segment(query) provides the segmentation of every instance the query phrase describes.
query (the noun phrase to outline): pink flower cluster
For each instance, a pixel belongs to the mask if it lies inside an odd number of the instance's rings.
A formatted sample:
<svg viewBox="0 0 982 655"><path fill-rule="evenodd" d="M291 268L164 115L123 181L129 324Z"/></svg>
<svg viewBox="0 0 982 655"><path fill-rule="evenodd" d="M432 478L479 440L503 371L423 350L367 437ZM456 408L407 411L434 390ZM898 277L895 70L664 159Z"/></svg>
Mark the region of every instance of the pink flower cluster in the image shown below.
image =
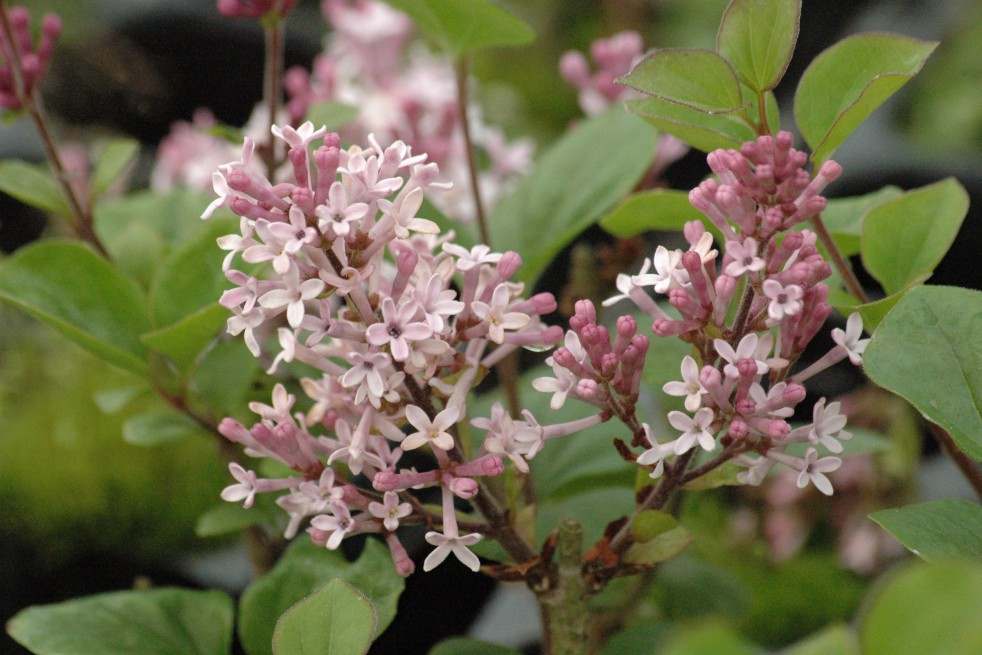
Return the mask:
<svg viewBox="0 0 982 655"><path fill-rule="evenodd" d="M605 39L600 39L591 43L590 54L597 68L591 73L589 64L585 56L579 51L567 51L560 60L559 67L561 76L578 90L578 98L581 109L589 116L598 114L614 103L633 97L638 97L634 90L617 82L618 78L625 76L644 55L644 46L642 38L636 31L624 31Z"/></svg>
<svg viewBox="0 0 982 655"><path fill-rule="evenodd" d="M35 50L30 29L30 15L27 9L17 6L7 11L7 22L11 31L0 30L0 52L4 58L0 66L0 107L13 110L22 108L27 98L40 84L54 49L54 44L62 29L62 20L54 14L46 14L41 20L41 34Z"/></svg>
<svg viewBox="0 0 982 655"><path fill-rule="evenodd" d="M538 317L556 309L551 293L522 298L523 285L510 281L522 261L514 252L496 253L484 246L462 247L439 235L437 224L418 215L425 191L439 189L437 166L398 140L385 148L369 136L369 147L340 148L340 136L306 123L297 128L273 126L273 134L287 144L292 179L274 184L252 166L253 143L247 139L240 160L221 166L212 179L217 196L202 218L225 206L240 217L240 232L217 240L228 253L223 266L233 286L219 301L233 312L227 331L241 334L256 357L263 356L274 330L278 341L270 372L284 362L301 361L322 374L300 382L307 399L301 403L282 385L275 386L272 405L251 404L259 419L251 428L227 418L218 427L224 436L245 446L248 455L275 459L295 472L284 478L264 479L234 463L230 468L238 483L226 489L222 497L249 505L258 492L282 492L277 502L291 515L285 536L293 536L308 517L314 541L335 549L347 535L368 532L384 533L398 570L407 575L413 567L395 532L402 519L443 526L426 537L436 548L423 565L428 571L451 553L476 570L478 561L468 549L480 536L459 534L452 497L471 498L479 492L478 477L499 475L505 456L522 468L544 439L545 429L537 425L520 438L497 433L474 458L463 450L456 425L467 418L466 396L486 370L519 347L554 345L562 336L561 328L544 326ZM428 514L407 492L421 486L440 486L445 506L441 517ZM432 452L436 468L425 471L399 469L401 452L423 447ZM262 265L269 275L260 278L232 266L237 256L250 265ZM498 410L486 425L506 423ZM353 484L357 475L366 476L371 486Z"/></svg>
<svg viewBox="0 0 982 655"><path fill-rule="evenodd" d="M718 179L707 180L689 194L692 205L704 212L723 237L726 250L721 258L702 223L686 224L687 252L659 246L637 276L618 276L620 294L604 304L628 298L653 319L652 331L658 336L678 336L693 345L694 356L687 356L680 367L683 380L666 384L665 393L683 398L686 412L670 411L668 421L682 435L667 441L656 438L648 425L644 426L648 448L636 459L656 478L663 474L668 458L685 455L696 447L734 459L748 469L739 476L743 483L758 484L774 464L781 463L797 471L799 488L811 483L827 495L833 490L826 474L842 465L838 456L819 457L816 445L836 454L843 452L840 441L850 437L838 404L821 399L814 407L812 423L795 428L787 421L807 394L802 383L818 371L847 357L858 364L867 340L861 339L862 323L858 313L850 316L846 331L834 330L835 348L809 368L789 377L790 369L832 312L824 280L832 272L816 247L816 236L807 230L795 231L791 228L821 212L827 204L820 192L842 172L836 162L826 162L813 179L804 168L808 156L792 148L792 136L785 132L744 144L740 151L716 150L707 158ZM784 452L789 445L802 442L809 444L802 458ZM660 306L646 293L649 287L666 299L672 310Z"/></svg>
<svg viewBox="0 0 982 655"><path fill-rule="evenodd" d="M324 17L333 30L324 53L317 57L310 72L298 67L286 71L285 86L289 97L288 108L289 120L295 124L304 119L312 105L329 101L340 102L358 109L358 118L340 131L345 142L362 142L371 133L383 142L401 140L426 153L454 186L454 190L432 199L440 209L457 220L468 221L475 218L468 174L467 154L459 112L456 73L448 60L434 56L426 49L409 47L413 24L405 15L380 2L365 0L322 0ZM483 201L490 207L529 169L533 149L531 141L523 140L509 143L500 129L481 120L478 106L468 107L472 140L489 164L480 171L478 180Z"/></svg>

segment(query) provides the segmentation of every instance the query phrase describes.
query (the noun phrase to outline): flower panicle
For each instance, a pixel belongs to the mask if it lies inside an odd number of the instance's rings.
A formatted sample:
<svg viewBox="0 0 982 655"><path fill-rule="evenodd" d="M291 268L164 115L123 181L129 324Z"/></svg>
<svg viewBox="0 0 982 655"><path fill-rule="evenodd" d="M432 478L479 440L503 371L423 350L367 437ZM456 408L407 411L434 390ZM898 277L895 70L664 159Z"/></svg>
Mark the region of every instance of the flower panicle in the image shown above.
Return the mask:
<svg viewBox="0 0 982 655"><path fill-rule="evenodd" d="M273 181L254 162L252 140L246 140L239 160L221 165L214 174L215 201L202 214L206 219L223 207L240 217L239 232L217 239L228 255L223 265L232 288L222 295L221 304L231 310L228 333L242 335L255 357L272 357L269 374L296 360L319 372L300 381L301 401L282 384L274 386L271 404L250 403L259 420L249 427L227 417L218 428L225 437L243 445L247 455L273 459L292 470L293 476L266 480L236 464L229 469L237 482L223 492L224 499L251 505L256 493L275 492L290 518L284 534L292 537L306 521L313 541L333 550L349 535L368 532L384 533L399 572L412 570L396 533L401 522L440 524L444 530L430 540L444 556L452 552L469 566L477 560L465 548L473 539L457 534L453 515L432 516L411 498L410 490L434 485L452 496L468 500L480 492L479 478L501 475L506 460L527 472L527 463L546 438L537 424L520 435L490 437L476 456L466 455L457 427L466 417L465 399L485 370L519 347L549 347L561 339L563 330L543 325L541 317L557 308L552 294L523 295L524 286L512 280L522 261L516 253L458 246L431 221L421 216L423 192L439 191L438 167L400 141L384 146L372 138L367 146L341 147L339 136L305 122L300 127L274 126L272 135L287 144L290 166ZM431 451L437 467L421 471L401 469L402 454L419 448ZM251 267L240 271L239 260Z"/></svg>

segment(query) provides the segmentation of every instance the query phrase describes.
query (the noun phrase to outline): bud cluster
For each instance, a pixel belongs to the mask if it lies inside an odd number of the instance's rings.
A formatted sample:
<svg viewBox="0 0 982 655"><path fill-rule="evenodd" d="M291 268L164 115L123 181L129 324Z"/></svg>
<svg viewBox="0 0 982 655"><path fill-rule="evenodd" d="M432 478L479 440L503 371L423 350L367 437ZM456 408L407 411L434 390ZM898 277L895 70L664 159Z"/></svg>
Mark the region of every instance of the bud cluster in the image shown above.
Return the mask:
<svg viewBox="0 0 982 655"><path fill-rule="evenodd" d="M827 203L819 193L842 172L836 162L826 162L813 179L804 168L808 155L792 148L792 135L782 132L775 137L763 136L737 150L717 150L707 157L716 178L707 180L689 194L692 205L703 212L722 235L726 248L721 258L702 223L687 223L684 233L691 246L687 252L659 246L637 276L618 276L619 294L604 305L628 298L653 319L652 330L658 336L676 336L692 344L695 353L681 362L682 380L665 384L664 392L684 398L685 412L670 411L667 421L682 434L674 440L658 440L644 424L645 438L633 442L648 448L636 458L656 478L662 476L668 458L685 455L697 447L718 454L718 463L731 458L748 468L739 478L746 483L758 485L774 463L784 464L798 472L797 485L813 484L826 495L833 492L826 474L842 465L839 457L818 457L817 445L837 454L842 452L841 440L850 438L837 403L822 399L814 406L812 423L794 429L788 421L807 394L803 382L814 373L848 356L856 364L865 346L859 314L850 316L846 332L834 330L835 348L809 368L789 377L790 369L832 312L825 280L832 270L817 249L815 233L790 229L822 212ZM801 458L784 452L789 445L801 442L809 444ZM646 292L649 287L666 299L672 310L659 306Z"/></svg>
<svg viewBox="0 0 982 655"><path fill-rule="evenodd" d="M4 29L0 30L0 52L2 56L0 63L0 107L13 110L21 109L29 97L40 84L54 49L54 44L62 29L62 20L54 14L46 14L41 20L41 34L35 49L30 28L31 17L29 11L22 7L14 7L7 11L4 21Z"/></svg>

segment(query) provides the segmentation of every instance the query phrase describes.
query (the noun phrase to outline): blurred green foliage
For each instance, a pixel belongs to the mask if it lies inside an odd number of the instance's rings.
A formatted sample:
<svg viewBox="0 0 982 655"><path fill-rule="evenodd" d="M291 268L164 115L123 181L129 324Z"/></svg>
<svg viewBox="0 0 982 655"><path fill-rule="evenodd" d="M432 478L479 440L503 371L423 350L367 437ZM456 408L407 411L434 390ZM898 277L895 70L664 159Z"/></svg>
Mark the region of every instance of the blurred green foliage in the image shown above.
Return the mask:
<svg viewBox="0 0 982 655"><path fill-rule="evenodd" d="M139 379L99 360L9 306L0 307L0 465L0 533L9 541L31 546L39 567L53 569L85 553L117 552L135 560L163 559L199 544L192 531L197 516L216 499L227 478L213 442L199 438L190 438L158 448L142 448L125 443L121 436L122 425L128 417L160 404L146 392L114 414L103 413L93 400L96 393L137 386Z"/></svg>

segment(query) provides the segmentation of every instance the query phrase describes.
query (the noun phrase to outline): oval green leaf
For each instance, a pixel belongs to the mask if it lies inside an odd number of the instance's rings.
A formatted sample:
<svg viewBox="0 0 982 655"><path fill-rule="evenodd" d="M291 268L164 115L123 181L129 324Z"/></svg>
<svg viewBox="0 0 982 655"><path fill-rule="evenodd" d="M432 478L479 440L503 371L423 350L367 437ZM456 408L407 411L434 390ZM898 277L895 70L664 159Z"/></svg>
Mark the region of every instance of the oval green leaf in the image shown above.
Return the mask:
<svg viewBox="0 0 982 655"><path fill-rule="evenodd" d="M133 139L117 138L108 141L103 148L91 177L89 186L90 200L94 201L105 193L110 186L117 181L139 152L139 142Z"/></svg>
<svg viewBox="0 0 982 655"><path fill-rule="evenodd" d="M887 186L874 192L858 196L830 199L825 210L821 213L821 220L844 256L850 257L860 252L860 238L863 219L868 212L886 202L902 195L903 191L899 187ZM812 229L807 222L799 227Z"/></svg>
<svg viewBox="0 0 982 655"><path fill-rule="evenodd" d="M20 250L0 267L0 300L7 301L55 328L74 342L111 363L139 374L145 374L147 352L139 337L148 327L146 301L142 292L134 283L84 245L72 242L49 241L33 244Z"/></svg>
<svg viewBox="0 0 982 655"><path fill-rule="evenodd" d="M743 142L754 139L756 135L753 129L744 119L741 112L721 114L708 114L693 108L652 97L627 101L626 105L629 111L639 116L659 129L680 139L692 147L704 152L711 152L717 149L738 149Z"/></svg>
<svg viewBox="0 0 982 655"><path fill-rule="evenodd" d="M142 335L141 340L151 349L165 356L177 365L183 374L196 362L203 352L215 339L230 316L229 310L215 303L187 316L170 326Z"/></svg>
<svg viewBox="0 0 982 655"><path fill-rule="evenodd" d="M678 555L690 544L694 537L680 525L645 542L635 543L628 548L624 555L623 560L628 563L644 565L651 565L665 561Z"/></svg>
<svg viewBox="0 0 982 655"><path fill-rule="evenodd" d="M877 329L864 354L864 370L875 383L904 398L926 417L946 429L964 452L977 459L982 459L982 351L982 292L954 287L933 287L922 286L912 290L889 312Z"/></svg>
<svg viewBox="0 0 982 655"><path fill-rule="evenodd" d="M789 64L798 36L801 6L800 0L733 0L724 12L717 36L717 51L732 64L741 80L754 90L760 92L771 90L779 83Z"/></svg>
<svg viewBox="0 0 982 655"><path fill-rule="evenodd" d="M675 104L681 105L706 114L726 114L736 111L744 106L739 80L730 63L717 53L706 49L675 48L656 50L644 58L625 76L621 77L618 81L647 95Z"/></svg>
<svg viewBox="0 0 982 655"><path fill-rule="evenodd" d="M222 262L226 253L217 246L216 239L221 236L236 232L236 226L225 221L216 221L203 226L198 233L162 259L153 278L150 290L150 314L155 326L164 327L171 326L215 304L230 285L222 270Z"/></svg>
<svg viewBox="0 0 982 655"><path fill-rule="evenodd" d="M915 75L938 44L891 34L862 34L846 38L825 50L811 63L803 74L795 95L794 110L796 120L802 134L813 151L812 158L816 166L825 161L868 116Z"/></svg>
<svg viewBox="0 0 982 655"><path fill-rule="evenodd" d="M678 520L669 513L657 510L644 510L636 515L631 522L631 534L637 543L646 543L678 526Z"/></svg>
<svg viewBox="0 0 982 655"><path fill-rule="evenodd" d="M383 0L388 4L406 13L449 54L458 57L470 52L490 47L523 45L531 42L535 35L531 28L512 14L486 0Z"/></svg>
<svg viewBox="0 0 982 655"><path fill-rule="evenodd" d="M619 237L633 236L649 231L681 231L687 221L703 221L705 216L691 205L687 192L673 189L654 189L631 195L600 221L600 225L608 232Z"/></svg>
<svg viewBox="0 0 982 655"><path fill-rule="evenodd" d="M19 643L38 655L119 655L123 653L138 653L142 655L228 655L231 649L233 617L233 605L227 595L217 591L196 591L174 588L106 593L52 605L31 607L20 612L7 625L8 633Z"/></svg>
<svg viewBox="0 0 982 655"><path fill-rule="evenodd" d="M962 500L940 500L893 509L883 510L870 514L870 518L879 524L916 555L929 562L952 558L963 558L982 563L982 505Z"/></svg>
<svg viewBox="0 0 982 655"><path fill-rule="evenodd" d="M46 166L40 166L17 160L0 161L0 190L28 205L65 218L71 217L72 213L60 189L51 176Z"/></svg>
<svg viewBox="0 0 982 655"><path fill-rule="evenodd" d="M514 250L526 258L517 274L520 280L530 284L562 249L634 187L648 169L654 155L657 132L643 121L627 113L620 107L612 107L607 112L583 121L544 153L529 176L521 181L513 193L498 203L489 219L492 245L496 251Z"/></svg>
<svg viewBox="0 0 982 655"><path fill-rule="evenodd" d="M928 653L950 655L976 655L982 652L982 621L979 616L982 605L982 566L965 562L947 562L935 564L913 562L890 577L871 601L860 625L860 636L863 655L923 655Z"/></svg>
<svg viewBox="0 0 982 655"><path fill-rule="evenodd" d="M276 626L273 638L272 648L274 655L362 655L367 652L373 638L376 621L374 608L366 596L341 578L334 578L308 597L293 606L283 614Z"/></svg>
<svg viewBox="0 0 982 655"><path fill-rule="evenodd" d="M143 413L135 416L127 420L123 425L122 434L124 440L129 443L141 446L155 446L179 440L201 430L200 426L190 418L173 410L166 410Z"/></svg>
<svg viewBox="0 0 982 655"><path fill-rule="evenodd" d="M240 602L239 636L248 655L273 655L272 640L277 619L288 609L333 578L342 578L368 597L377 612L376 634L381 634L394 618L398 599L404 587L404 579L397 574L387 548L374 539L367 540L364 551L356 562L348 563L341 553L317 547L305 535L291 543L284 555L269 574L248 586Z"/></svg>
<svg viewBox="0 0 982 655"><path fill-rule="evenodd" d="M908 192L899 197L881 204L869 211L862 223L861 253L864 266L881 284L888 294L894 293L917 281L928 277L950 248L967 213L969 204L968 194L959 182L952 177L937 183Z"/></svg>

